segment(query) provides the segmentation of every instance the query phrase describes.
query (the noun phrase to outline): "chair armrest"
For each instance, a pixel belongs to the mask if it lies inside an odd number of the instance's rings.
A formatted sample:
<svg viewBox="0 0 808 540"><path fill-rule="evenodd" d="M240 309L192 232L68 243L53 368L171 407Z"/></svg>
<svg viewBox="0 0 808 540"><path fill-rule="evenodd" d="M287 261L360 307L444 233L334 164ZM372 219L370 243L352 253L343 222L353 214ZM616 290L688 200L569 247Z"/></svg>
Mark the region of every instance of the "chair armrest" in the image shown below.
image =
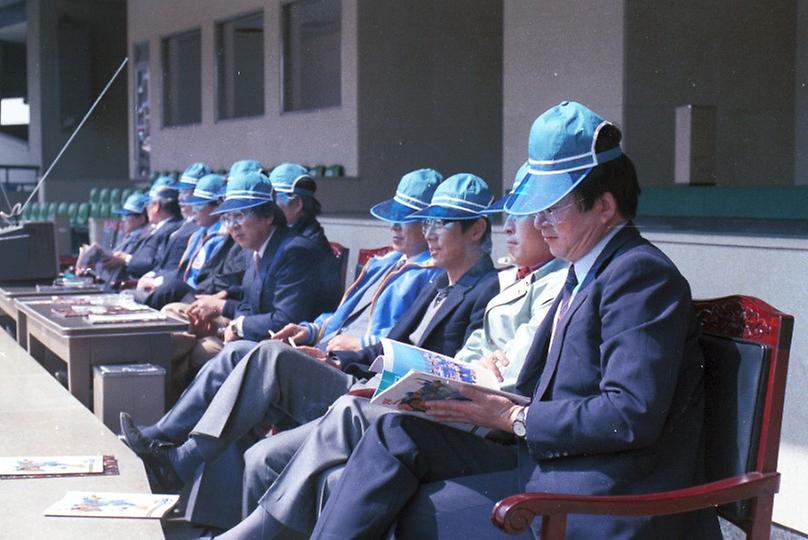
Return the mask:
<svg viewBox="0 0 808 540"><path fill-rule="evenodd" d="M630 515L664 515L691 511L745 499L771 495L779 490L779 472L766 473L752 472L746 474L709 483L677 490L639 495L603 496L589 496L562 494L528 493L510 496L498 502L492 512L491 519L495 526L508 533L517 534L526 531L536 516L544 516L542 527L542 540L563 539L566 526L566 515L570 513L585 514Z"/></svg>
<svg viewBox="0 0 808 540"><path fill-rule="evenodd" d="M352 390L347 393L352 396L357 397L369 399L372 397L375 392L376 388L360 388Z"/></svg>

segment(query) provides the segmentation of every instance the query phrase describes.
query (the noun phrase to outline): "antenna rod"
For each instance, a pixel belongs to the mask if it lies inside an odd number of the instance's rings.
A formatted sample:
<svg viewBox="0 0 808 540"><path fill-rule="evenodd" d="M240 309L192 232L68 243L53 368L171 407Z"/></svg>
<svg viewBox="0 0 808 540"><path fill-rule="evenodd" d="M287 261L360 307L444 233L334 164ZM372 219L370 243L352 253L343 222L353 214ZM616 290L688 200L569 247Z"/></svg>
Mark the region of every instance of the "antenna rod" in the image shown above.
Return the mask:
<svg viewBox="0 0 808 540"><path fill-rule="evenodd" d="M83 118L72 134L41 178L24 204L20 209L19 213L21 214L31 201L49 174L86 121L90 115L94 110L107 91L128 62L128 58L126 56L120 65Z"/></svg>

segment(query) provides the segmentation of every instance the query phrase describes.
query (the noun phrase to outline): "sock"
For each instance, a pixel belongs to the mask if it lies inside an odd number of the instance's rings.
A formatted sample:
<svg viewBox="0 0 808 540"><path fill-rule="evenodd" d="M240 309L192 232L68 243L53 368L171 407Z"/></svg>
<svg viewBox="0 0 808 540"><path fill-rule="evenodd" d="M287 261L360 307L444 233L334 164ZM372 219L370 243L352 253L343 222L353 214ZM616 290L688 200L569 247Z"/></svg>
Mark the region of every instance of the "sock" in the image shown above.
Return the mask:
<svg viewBox="0 0 808 540"><path fill-rule="evenodd" d="M204 462L204 457L197 446L197 442L194 438L190 438L179 447L169 449L168 454L169 459L177 475L186 483L191 481L197 468Z"/></svg>

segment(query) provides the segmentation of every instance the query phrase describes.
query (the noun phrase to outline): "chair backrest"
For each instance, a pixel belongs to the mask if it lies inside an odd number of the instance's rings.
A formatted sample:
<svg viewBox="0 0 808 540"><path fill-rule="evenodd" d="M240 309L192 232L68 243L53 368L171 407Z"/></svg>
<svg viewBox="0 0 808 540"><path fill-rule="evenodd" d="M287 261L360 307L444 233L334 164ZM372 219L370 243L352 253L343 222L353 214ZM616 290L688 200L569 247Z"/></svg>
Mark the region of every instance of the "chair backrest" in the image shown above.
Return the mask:
<svg viewBox="0 0 808 540"><path fill-rule="evenodd" d="M109 201L113 208L118 207L121 203L121 188L114 188L110 190Z"/></svg>
<svg viewBox="0 0 808 540"><path fill-rule="evenodd" d="M337 242L330 242L330 245L332 252L339 263L339 267L340 283L343 289L345 288L349 255L350 249Z"/></svg>
<svg viewBox="0 0 808 540"><path fill-rule="evenodd" d="M98 202L103 204L104 203L109 203L110 201L110 189L105 187L100 189L99 193Z"/></svg>
<svg viewBox="0 0 808 540"><path fill-rule="evenodd" d="M87 201L91 203L95 203L99 202L100 190L100 188L96 187L94 187L90 189L89 194L89 201Z"/></svg>
<svg viewBox="0 0 808 540"><path fill-rule="evenodd" d="M793 327L793 317L782 313L758 299L746 296L734 296L693 302L703 330L702 344L705 354L705 470L708 482L754 471L763 472L776 472L788 360ZM723 517L745 529L755 509L753 504L744 501L722 506L719 510Z"/></svg>
<svg viewBox="0 0 808 540"><path fill-rule="evenodd" d="M76 217L75 226L84 230L87 226L90 213L90 203L86 202L80 203L78 208Z"/></svg>
<svg viewBox="0 0 808 540"><path fill-rule="evenodd" d="M325 175L326 170L326 166L322 164L318 164L313 166L309 169L309 174L313 176L317 176L321 177Z"/></svg>
<svg viewBox="0 0 808 540"><path fill-rule="evenodd" d="M358 255L357 264L355 270L354 280L358 278L363 268L372 257L377 256L383 256L394 249L390 246L385 246L377 248L363 248L359 250Z"/></svg>

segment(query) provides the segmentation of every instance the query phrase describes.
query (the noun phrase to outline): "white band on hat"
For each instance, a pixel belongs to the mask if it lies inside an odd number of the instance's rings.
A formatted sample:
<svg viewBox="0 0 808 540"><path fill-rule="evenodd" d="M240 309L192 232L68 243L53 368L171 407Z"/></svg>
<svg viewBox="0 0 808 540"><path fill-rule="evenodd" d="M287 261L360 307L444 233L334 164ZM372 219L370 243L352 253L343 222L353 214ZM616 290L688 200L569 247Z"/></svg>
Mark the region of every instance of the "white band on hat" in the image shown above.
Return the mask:
<svg viewBox="0 0 808 540"><path fill-rule="evenodd" d="M217 198L217 193L197 188L193 191L193 196L202 198L213 199Z"/></svg>
<svg viewBox="0 0 808 540"><path fill-rule="evenodd" d="M193 177L184 175L180 177L180 182L183 182L193 184L197 184L199 180L200 179Z"/></svg>
<svg viewBox="0 0 808 540"><path fill-rule="evenodd" d="M493 201L493 197L488 203L483 205L463 199L443 195L439 195L438 197L433 198L431 206L441 206L460 209L473 212L475 210L450 204L444 204L443 201L459 203L475 207L482 210L486 209Z"/></svg>
<svg viewBox="0 0 808 540"><path fill-rule="evenodd" d="M426 208L428 204L416 198L407 195L399 191L397 191L394 197L395 201L403 205L416 210L420 210Z"/></svg>

